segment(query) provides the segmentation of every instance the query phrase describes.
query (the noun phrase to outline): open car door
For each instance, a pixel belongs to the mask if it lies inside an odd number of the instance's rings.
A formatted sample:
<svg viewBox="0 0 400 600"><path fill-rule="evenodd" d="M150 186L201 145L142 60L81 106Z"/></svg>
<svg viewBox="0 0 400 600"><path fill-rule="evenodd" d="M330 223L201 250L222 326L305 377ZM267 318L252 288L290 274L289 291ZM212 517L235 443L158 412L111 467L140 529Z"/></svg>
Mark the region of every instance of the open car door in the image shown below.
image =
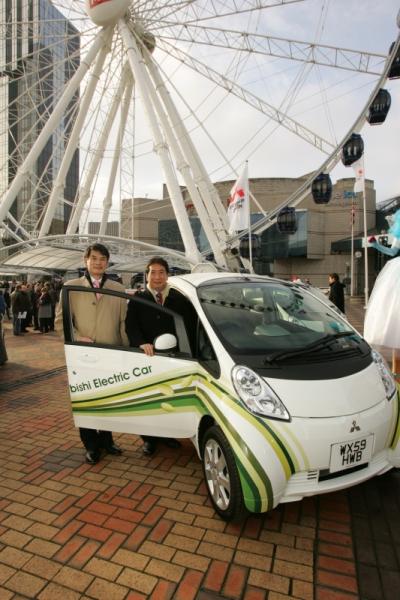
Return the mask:
<svg viewBox="0 0 400 600"><path fill-rule="evenodd" d="M198 415L191 399L193 395L193 383L199 365L192 355L183 318L169 310L131 295L107 289L94 289L67 285L63 288L62 299L65 351L72 411L75 425L79 427L165 437L193 437L197 432ZM85 294L85 302L96 302L94 294L99 293L118 297L127 302L151 304L152 310L161 311L173 316L179 349L156 352L155 356L149 358L141 349L77 341L74 326L74 307L81 294Z"/></svg>

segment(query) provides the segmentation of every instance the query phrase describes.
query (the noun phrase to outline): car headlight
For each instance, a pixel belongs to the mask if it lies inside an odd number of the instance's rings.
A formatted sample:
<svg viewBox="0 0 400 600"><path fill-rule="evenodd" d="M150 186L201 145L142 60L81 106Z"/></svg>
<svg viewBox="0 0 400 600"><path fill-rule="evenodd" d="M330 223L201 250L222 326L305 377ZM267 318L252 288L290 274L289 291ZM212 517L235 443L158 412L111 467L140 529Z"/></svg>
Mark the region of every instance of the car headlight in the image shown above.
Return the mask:
<svg viewBox="0 0 400 600"><path fill-rule="evenodd" d="M384 386L387 400L390 400L396 391L396 383L392 374L385 360L380 353L375 350L372 350L372 356L380 374Z"/></svg>
<svg viewBox="0 0 400 600"><path fill-rule="evenodd" d="M253 413L261 416L288 421L290 420L290 416L286 408L279 398L262 377L249 368L244 366L236 365L232 370L231 376L234 387L239 397L248 409Z"/></svg>

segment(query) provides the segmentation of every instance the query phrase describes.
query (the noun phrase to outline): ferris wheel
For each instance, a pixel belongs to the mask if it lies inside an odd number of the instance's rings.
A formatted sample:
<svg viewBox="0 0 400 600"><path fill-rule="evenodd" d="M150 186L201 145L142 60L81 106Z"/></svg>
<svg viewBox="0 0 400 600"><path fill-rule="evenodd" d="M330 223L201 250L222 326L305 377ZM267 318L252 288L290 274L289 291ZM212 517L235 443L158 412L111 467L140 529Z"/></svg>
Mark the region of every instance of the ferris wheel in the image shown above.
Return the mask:
<svg viewBox="0 0 400 600"><path fill-rule="evenodd" d="M215 181L235 180L245 160L249 162L253 176L284 176L285 164L296 163L298 175L311 173L281 204L262 218L255 229L259 232L273 224L283 208L300 204L316 178L333 170L339 161L344 142L365 125L373 103L390 74L400 75L399 41L394 0L377 10L376 19L392 24L391 37L383 40L377 50L352 0L168 0L54 0L50 3L34 1L18 10L1 1L2 19L1 35L0 128L2 150L0 161L0 228L8 249L27 253L46 248L55 253L57 248L78 249L88 241L87 222L99 221L98 237L106 239L120 264L131 264L150 253L167 254L175 265L192 267L205 260L193 234L187 210L188 197L207 237L207 250L220 268L231 268L236 262L232 250L239 237L230 235L225 208L214 186ZM184 247L181 252L132 239L106 235L108 222L119 218L122 200L147 197L147 205L155 210L164 185L163 203L172 206ZM348 49L346 31L357 31L357 49Z"/></svg>

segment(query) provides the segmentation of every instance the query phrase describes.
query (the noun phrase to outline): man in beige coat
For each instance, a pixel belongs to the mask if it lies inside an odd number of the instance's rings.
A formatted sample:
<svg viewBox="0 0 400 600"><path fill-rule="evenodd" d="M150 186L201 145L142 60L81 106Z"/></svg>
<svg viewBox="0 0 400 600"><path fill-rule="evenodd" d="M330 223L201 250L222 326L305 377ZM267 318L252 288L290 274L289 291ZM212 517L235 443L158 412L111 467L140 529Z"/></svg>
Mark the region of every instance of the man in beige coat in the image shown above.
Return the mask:
<svg viewBox="0 0 400 600"><path fill-rule="evenodd" d="M129 345L125 330L125 321L127 306L126 300L113 296L102 294L71 292L70 297L70 305L74 331L74 340L83 342L124 346ZM107 278L106 271L109 261L109 251L103 244L95 243L87 248L84 255L85 264L87 271L83 277L68 281L65 285L81 286L87 288L101 288L125 292L124 287L119 283ZM95 464L100 460L102 449L111 454L119 455L123 451L113 442L112 432L81 428L79 428L80 436L86 450L86 463ZM62 302L62 292L57 310L55 326L57 332L63 333Z"/></svg>

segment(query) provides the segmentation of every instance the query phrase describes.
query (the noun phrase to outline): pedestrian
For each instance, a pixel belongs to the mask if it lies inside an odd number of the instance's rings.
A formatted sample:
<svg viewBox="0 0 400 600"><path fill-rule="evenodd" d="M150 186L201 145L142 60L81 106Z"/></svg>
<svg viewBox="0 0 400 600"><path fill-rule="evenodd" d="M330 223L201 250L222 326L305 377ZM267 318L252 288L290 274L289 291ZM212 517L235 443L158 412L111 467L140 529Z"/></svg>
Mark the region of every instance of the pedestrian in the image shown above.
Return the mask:
<svg viewBox="0 0 400 600"><path fill-rule="evenodd" d="M196 315L190 302L178 291L170 287L168 283L169 267L167 261L160 257L153 257L146 266L146 273L147 289L143 291L137 291L135 296L163 306L177 313L182 316L189 334L194 332ZM126 322L126 330L129 340L130 346L140 348L149 357L154 356L154 341L157 336L166 333L171 333L176 335L173 318L166 313L155 312L150 306L129 301ZM151 455L155 452L157 444L159 438L152 436L142 436L143 442L143 454L147 456ZM169 438L162 438L167 447L177 448L181 445L177 440Z"/></svg>
<svg viewBox="0 0 400 600"><path fill-rule="evenodd" d="M41 290L41 294L38 300L38 317L40 329L40 333L48 333L50 330L52 311L51 300L49 292L49 287L45 284Z"/></svg>
<svg viewBox="0 0 400 600"><path fill-rule="evenodd" d="M334 273L329 274L328 280L330 288L329 295L329 300L339 308L344 314L345 312L344 295L344 291L345 285L340 281L338 273Z"/></svg>
<svg viewBox="0 0 400 600"><path fill-rule="evenodd" d="M10 293L8 287L9 286L5 286L4 291L4 298L6 305L6 310L7 318L10 319L11 317L11 300Z"/></svg>
<svg viewBox="0 0 400 600"><path fill-rule="evenodd" d="M39 300L41 295L42 289L42 284L37 282L34 286L34 291L32 303L33 320L34 328L35 332L40 330L39 317Z"/></svg>
<svg viewBox="0 0 400 600"><path fill-rule="evenodd" d="M27 327L29 326L29 320L31 317L32 308L29 287L25 284L21 284L21 291L25 299L26 307L24 310L24 316L21 321L21 333L27 333L28 331Z"/></svg>
<svg viewBox="0 0 400 600"><path fill-rule="evenodd" d="M400 382L400 324L399 313L400 291L399 281L400 269L400 210L397 210L394 216L388 217L390 224L389 232L392 236L392 242L390 247L379 244L374 237L368 239L369 243L380 252L391 257L380 272L375 282L367 307L364 323L364 337L370 344L392 349L392 371Z"/></svg>
<svg viewBox="0 0 400 600"><path fill-rule="evenodd" d="M22 284L17 283L14 290L11 295L11 305L13 320L13 335L18 336L24 333L22 325L29 309L30 305L28 297L24 291Z"/></svg>
<svg viewBox="0 0 400 600"><path fill-rule="evenodd" d="M6 312L6 308L7 308L3 293L3 290L0 289L0 319L1 321L3 317Z"/></svg>
<svg viewBox="0 0 400 600"><path fill-rule="evenodd" d="M75 333L74 341L79 341L88 343L109 344L119 346L128 346L128 341L125 331L126 303L124 299L110 295L73 292L70 295L70 307ZM87 247L84 256L86 270L84 275L80 278L68 281L65 285L80 286L84 288L102 288L121 292L125 291L123 285L108 278L105 272L108 266L110 255L107 247L99 243L95 243ZM111 431L102 431L86 428L79 428L80 437L86 450L86 462L93 465L100 461L102 449L108 454L118 455L122 454L122 449L114 443ZM62 332L62 291L56 315L55 327L57 332Z"/></svg>

